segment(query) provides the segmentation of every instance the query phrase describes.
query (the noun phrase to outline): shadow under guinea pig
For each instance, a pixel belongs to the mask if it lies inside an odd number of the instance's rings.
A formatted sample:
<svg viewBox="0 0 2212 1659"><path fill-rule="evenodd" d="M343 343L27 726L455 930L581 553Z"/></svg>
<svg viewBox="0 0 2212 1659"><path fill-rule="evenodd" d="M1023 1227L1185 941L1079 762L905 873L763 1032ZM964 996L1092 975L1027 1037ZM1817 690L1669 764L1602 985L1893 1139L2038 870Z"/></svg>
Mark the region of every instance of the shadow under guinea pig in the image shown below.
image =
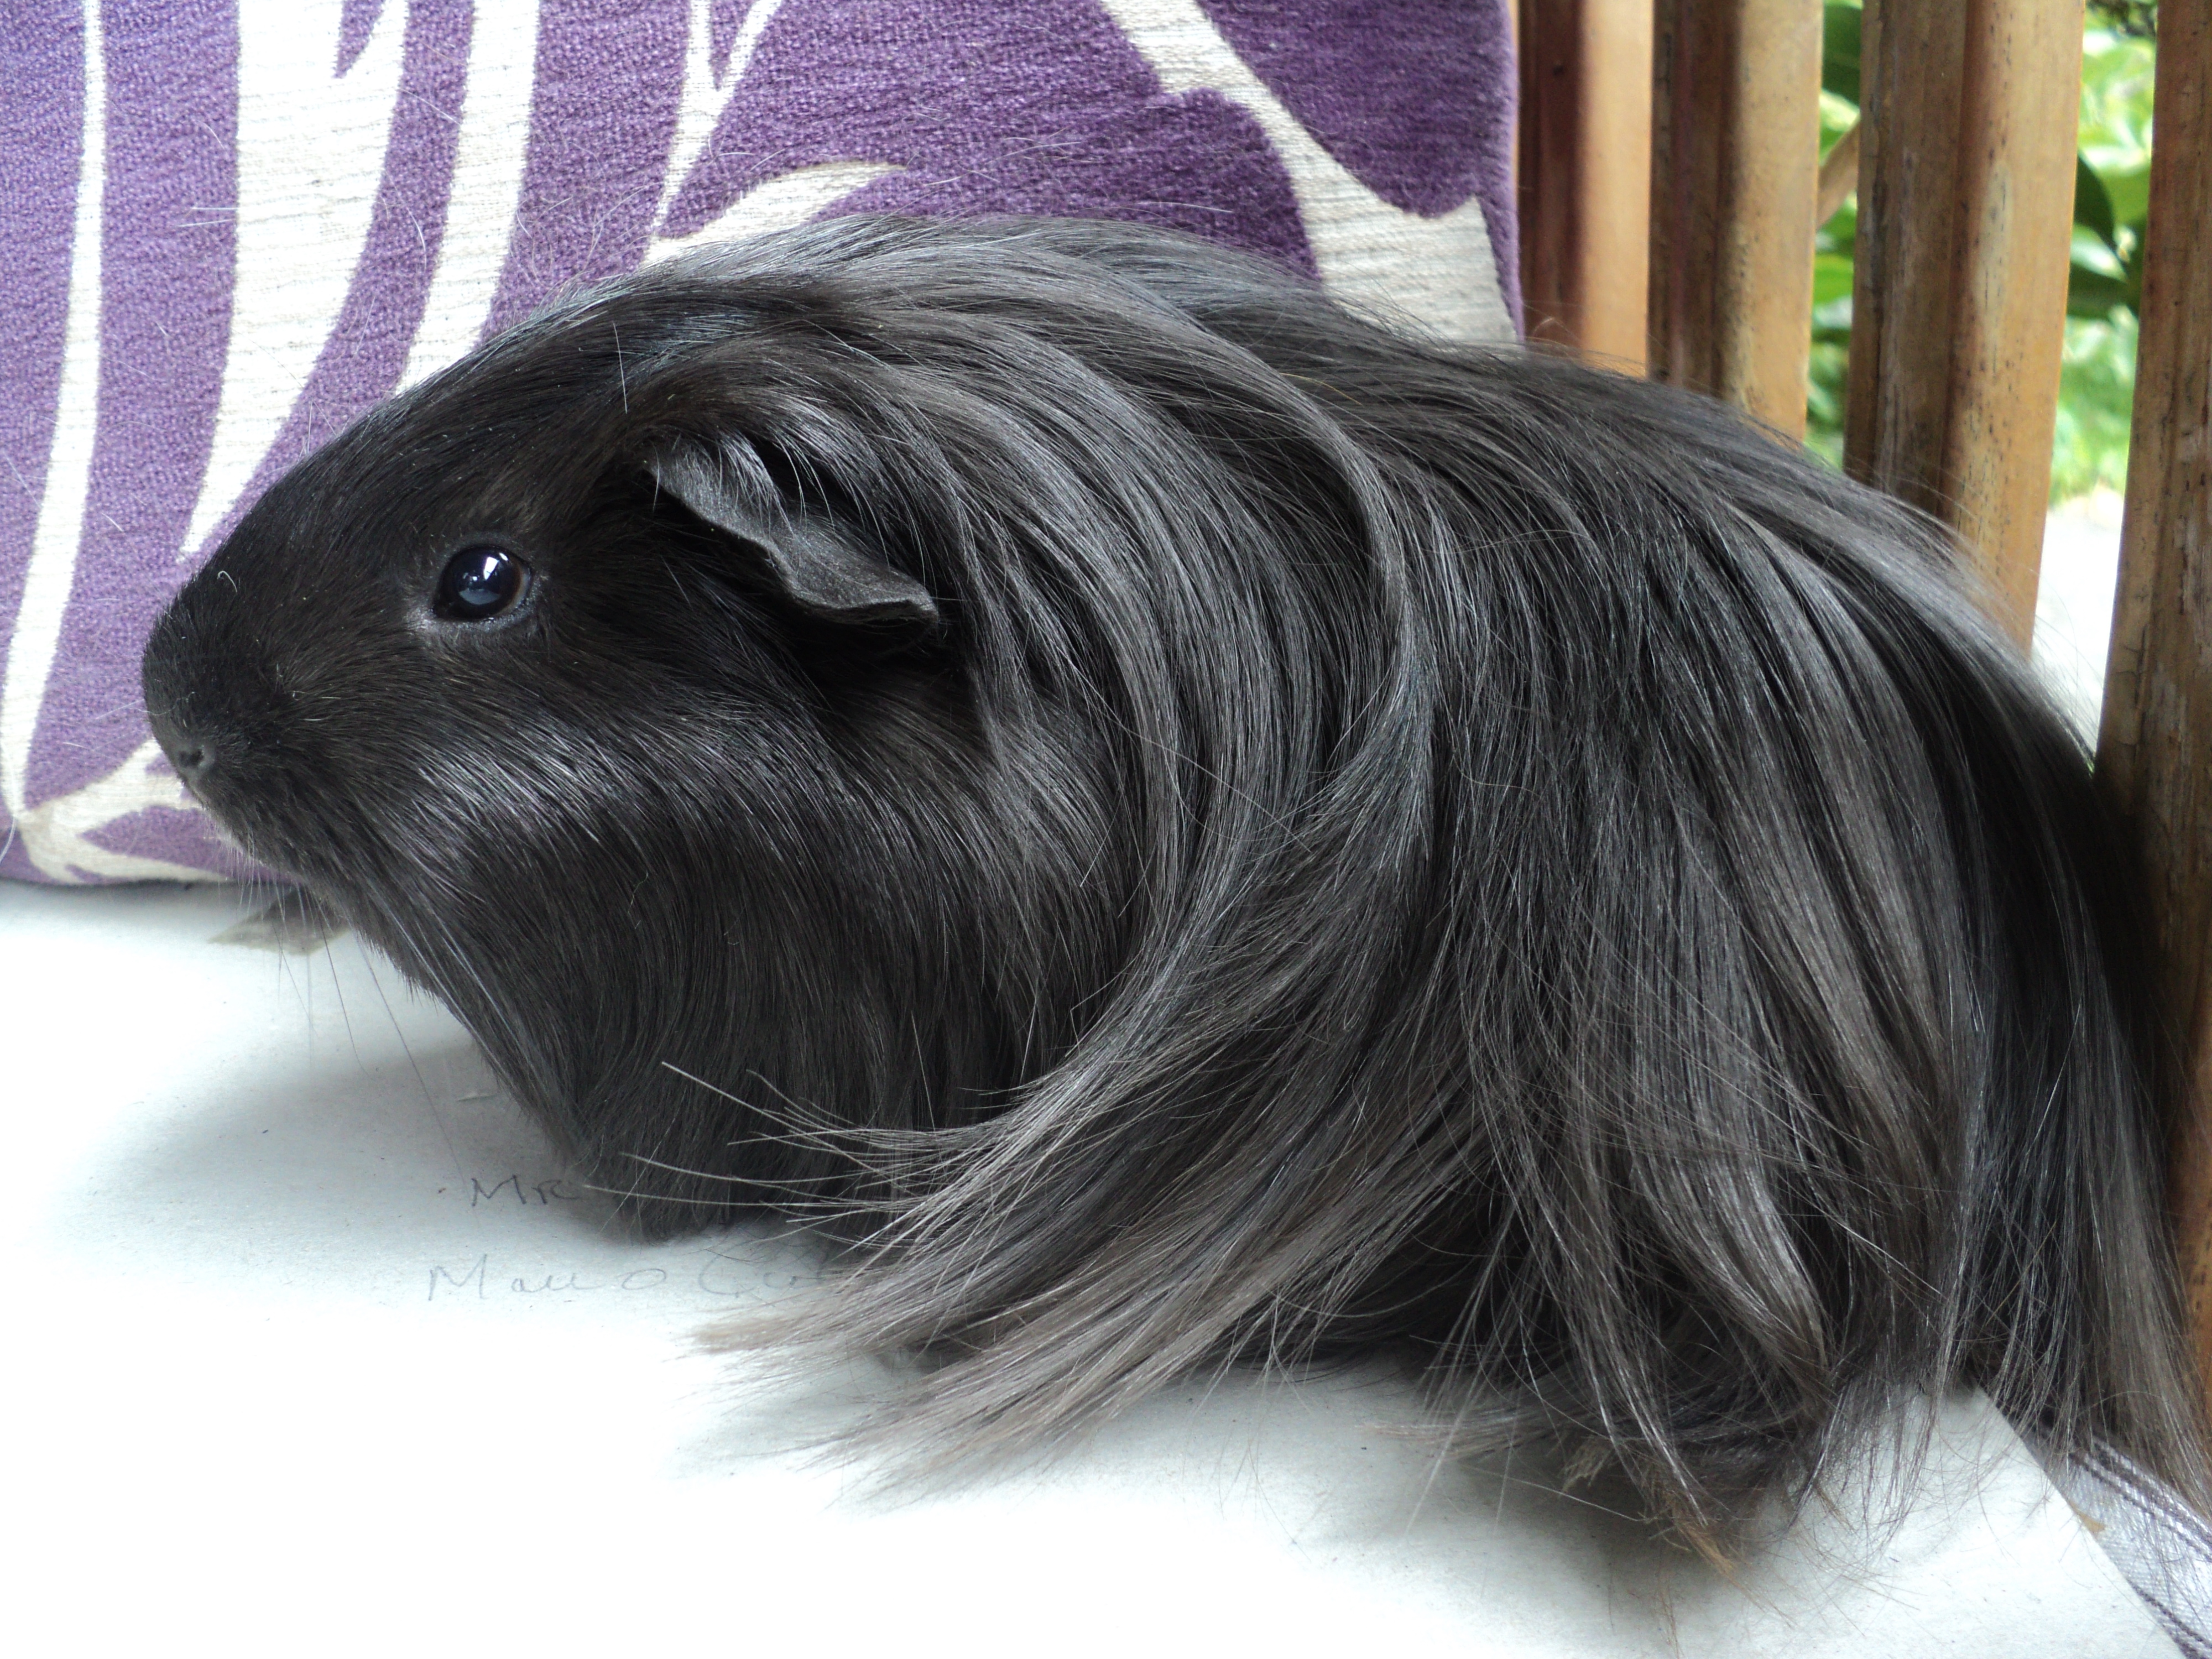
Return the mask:
<svg viewBox="0 0 2212 1659"><path fill-rule="evenodd" d="M760 1302L814 1281L818 1251L765 1223L659 1249L641 1242L614 1198L582 1181L501 1089L471 1040L440 1004L406 988L393 969L356 938L313 927L291 896L246 910L227 893L144 891L67 896L75 905L128 913L130 956L117 958L106 988L113 1000L143 1009L131 1045L161 1054L126 1109L113 1112L43 1208L40 1247L91 1278L157 1274L252 1296L276 1292L337 1307L362 1301L402 1308L446 1300L496 1307L564 1298L652 1304L684 1320ZM160 986L159 1000L132 995L131 975ZM264 948L272 938L307 950Z"/></svg>

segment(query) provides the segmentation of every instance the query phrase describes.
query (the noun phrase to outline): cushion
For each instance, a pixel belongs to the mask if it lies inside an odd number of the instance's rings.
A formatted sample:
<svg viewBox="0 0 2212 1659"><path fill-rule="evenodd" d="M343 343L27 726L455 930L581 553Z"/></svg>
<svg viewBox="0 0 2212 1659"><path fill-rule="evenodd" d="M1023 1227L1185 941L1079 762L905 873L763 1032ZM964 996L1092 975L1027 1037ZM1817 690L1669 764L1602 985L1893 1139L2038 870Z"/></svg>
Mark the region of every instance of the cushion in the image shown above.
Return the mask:
<svg viewBox="0 0 2212 1659"><path fill-rule="evenodd" d="M1032 212L1143 219L1258 250L1316 275L1346 297L1463 338L1511 338L1519 304L1509 183L1514 83L1505 0L540 0L464 8L372 0L199 0L125 9L22 0L1 24L0 194L11 343L0 364L0 874L64 883L246 874L194 809L147 732L137 684L142 642L168 598L276 477L376 401L444 365L569 283L617 273L688 246L842 211Z"/></svg>

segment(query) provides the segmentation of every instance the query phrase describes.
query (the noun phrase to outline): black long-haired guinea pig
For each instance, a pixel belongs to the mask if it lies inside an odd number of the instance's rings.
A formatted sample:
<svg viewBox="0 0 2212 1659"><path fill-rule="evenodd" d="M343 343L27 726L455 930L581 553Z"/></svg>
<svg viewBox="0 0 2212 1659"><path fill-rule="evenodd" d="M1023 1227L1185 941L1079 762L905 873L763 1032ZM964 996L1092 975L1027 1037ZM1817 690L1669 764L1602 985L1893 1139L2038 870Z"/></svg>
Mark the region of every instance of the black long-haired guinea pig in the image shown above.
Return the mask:
<svg viewBox="0 0 2212 1659"><path fill-rule="evenodd" d="M1418 1357L1465 1446L1545 1434L1610 1459L1680 1527L1713 1537L1904 1402L1977 1386L2054 1451L2116 1453L2203 1503L2204 1459L2159 1194L2167 1090L2133 894L2079 746L1974 603L1940 533L1711 403L1518 349L1449 345L1347 312L1304 280L1243 256L1126 225L858 218L707 251L575 293L369 415L270 489L156 626L143 670L151 724L193 794L244 848L319 895L463 1020L519 1100L655 1233L780 1206L831 1205L861 1226L854 1271L804 1316L821 1340L924 1352L900 1420L954 1448L1031 1443L1103 1415L1194 1366L1389 1349Z"/></svg>

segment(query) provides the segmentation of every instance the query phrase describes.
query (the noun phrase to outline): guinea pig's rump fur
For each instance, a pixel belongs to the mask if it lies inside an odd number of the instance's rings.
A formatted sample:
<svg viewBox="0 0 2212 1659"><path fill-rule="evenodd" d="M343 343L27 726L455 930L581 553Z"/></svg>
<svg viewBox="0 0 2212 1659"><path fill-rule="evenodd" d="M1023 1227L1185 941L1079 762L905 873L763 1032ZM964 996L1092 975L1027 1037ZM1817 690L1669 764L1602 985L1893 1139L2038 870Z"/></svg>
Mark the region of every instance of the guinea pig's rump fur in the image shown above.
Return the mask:
<svg viewBox="0 0 2212 1659"><path fill-rule="evenodd" d="M2202 1443L2160 1200L2166 1078L2130 881L2079 747L1970 600L1940 533L1711 404L1516 349L1460 348L1392 331L1258 261L1130 226L851 219L710 251L578 293L374 413L271 489L156 627L145 671L154 726L204 805L255 854L304 881L456 1010L524 1104L657 1231L763 1206L830 1206L861 1226L855 1270L798 1317L809 1340L933 1354L898 1408L902 1423L957 1448L1027 1443L1114 1410L1192 1366L1394 1346L1418 1355L1470 1445L1537 1431L1601 1446L1681 1526L1710 1537L1900 1402L1974 1384L2057 1451L2107 1446L2203 1502Z"/></svg>

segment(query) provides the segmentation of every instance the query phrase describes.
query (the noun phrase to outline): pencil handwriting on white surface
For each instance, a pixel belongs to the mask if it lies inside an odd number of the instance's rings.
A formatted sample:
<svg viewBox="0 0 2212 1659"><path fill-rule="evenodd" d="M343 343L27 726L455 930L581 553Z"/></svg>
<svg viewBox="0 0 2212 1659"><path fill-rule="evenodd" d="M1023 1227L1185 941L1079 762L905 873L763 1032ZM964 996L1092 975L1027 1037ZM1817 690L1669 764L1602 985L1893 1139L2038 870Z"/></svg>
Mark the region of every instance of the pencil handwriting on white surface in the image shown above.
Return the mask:
<svg viewBox="0 0 2212 1659"><path fill-rule="evenodd" d="M590 1279L580 1272L534 1273L510 1277L492 1273L487 1253L458 1273L445 1264L429 1267L427 1300L435 1301L442 1286L449 1299L458 1293L487 1300L495 1293L528 1295L608 1291L630 1292L658 1289L670 1282L669 1271L657 1267L637 1268L614 1277ZM507 1280L503 1293L494 1291L501 1279Z"/></svg>
<svg viewBox="0 0 2212 1659"><path fill-rule="evenodd" d="M474 1209L506 1194L518 1205L527 1207L534 1201L540 1206L549 1206L555 1201L574 1202L582 1200L586 1194L562 1176L538 1182L526 1189L521 1183L519 1174L512 1173L487 1187L479 1176L471 1176L470 1208Z"/></svg>
<svg viewBox="0 0 2212 1659"><path fill-rule="evenodd" d="M497 1298L606 1292L635 1293L690 1286L715 1297L735 1298L751 1293L792 1291L819 1282L813 1271L756 1263L722 1250L708 1249L699 1256L696 1273L687 1280L665 1267L641 1267L617 1273L611 1267L598 1270L548 1271L538 1267L521 1273L491 1267L489 1252L460 1267L441 1263L427 1268L426 1301Z"/></svg>

